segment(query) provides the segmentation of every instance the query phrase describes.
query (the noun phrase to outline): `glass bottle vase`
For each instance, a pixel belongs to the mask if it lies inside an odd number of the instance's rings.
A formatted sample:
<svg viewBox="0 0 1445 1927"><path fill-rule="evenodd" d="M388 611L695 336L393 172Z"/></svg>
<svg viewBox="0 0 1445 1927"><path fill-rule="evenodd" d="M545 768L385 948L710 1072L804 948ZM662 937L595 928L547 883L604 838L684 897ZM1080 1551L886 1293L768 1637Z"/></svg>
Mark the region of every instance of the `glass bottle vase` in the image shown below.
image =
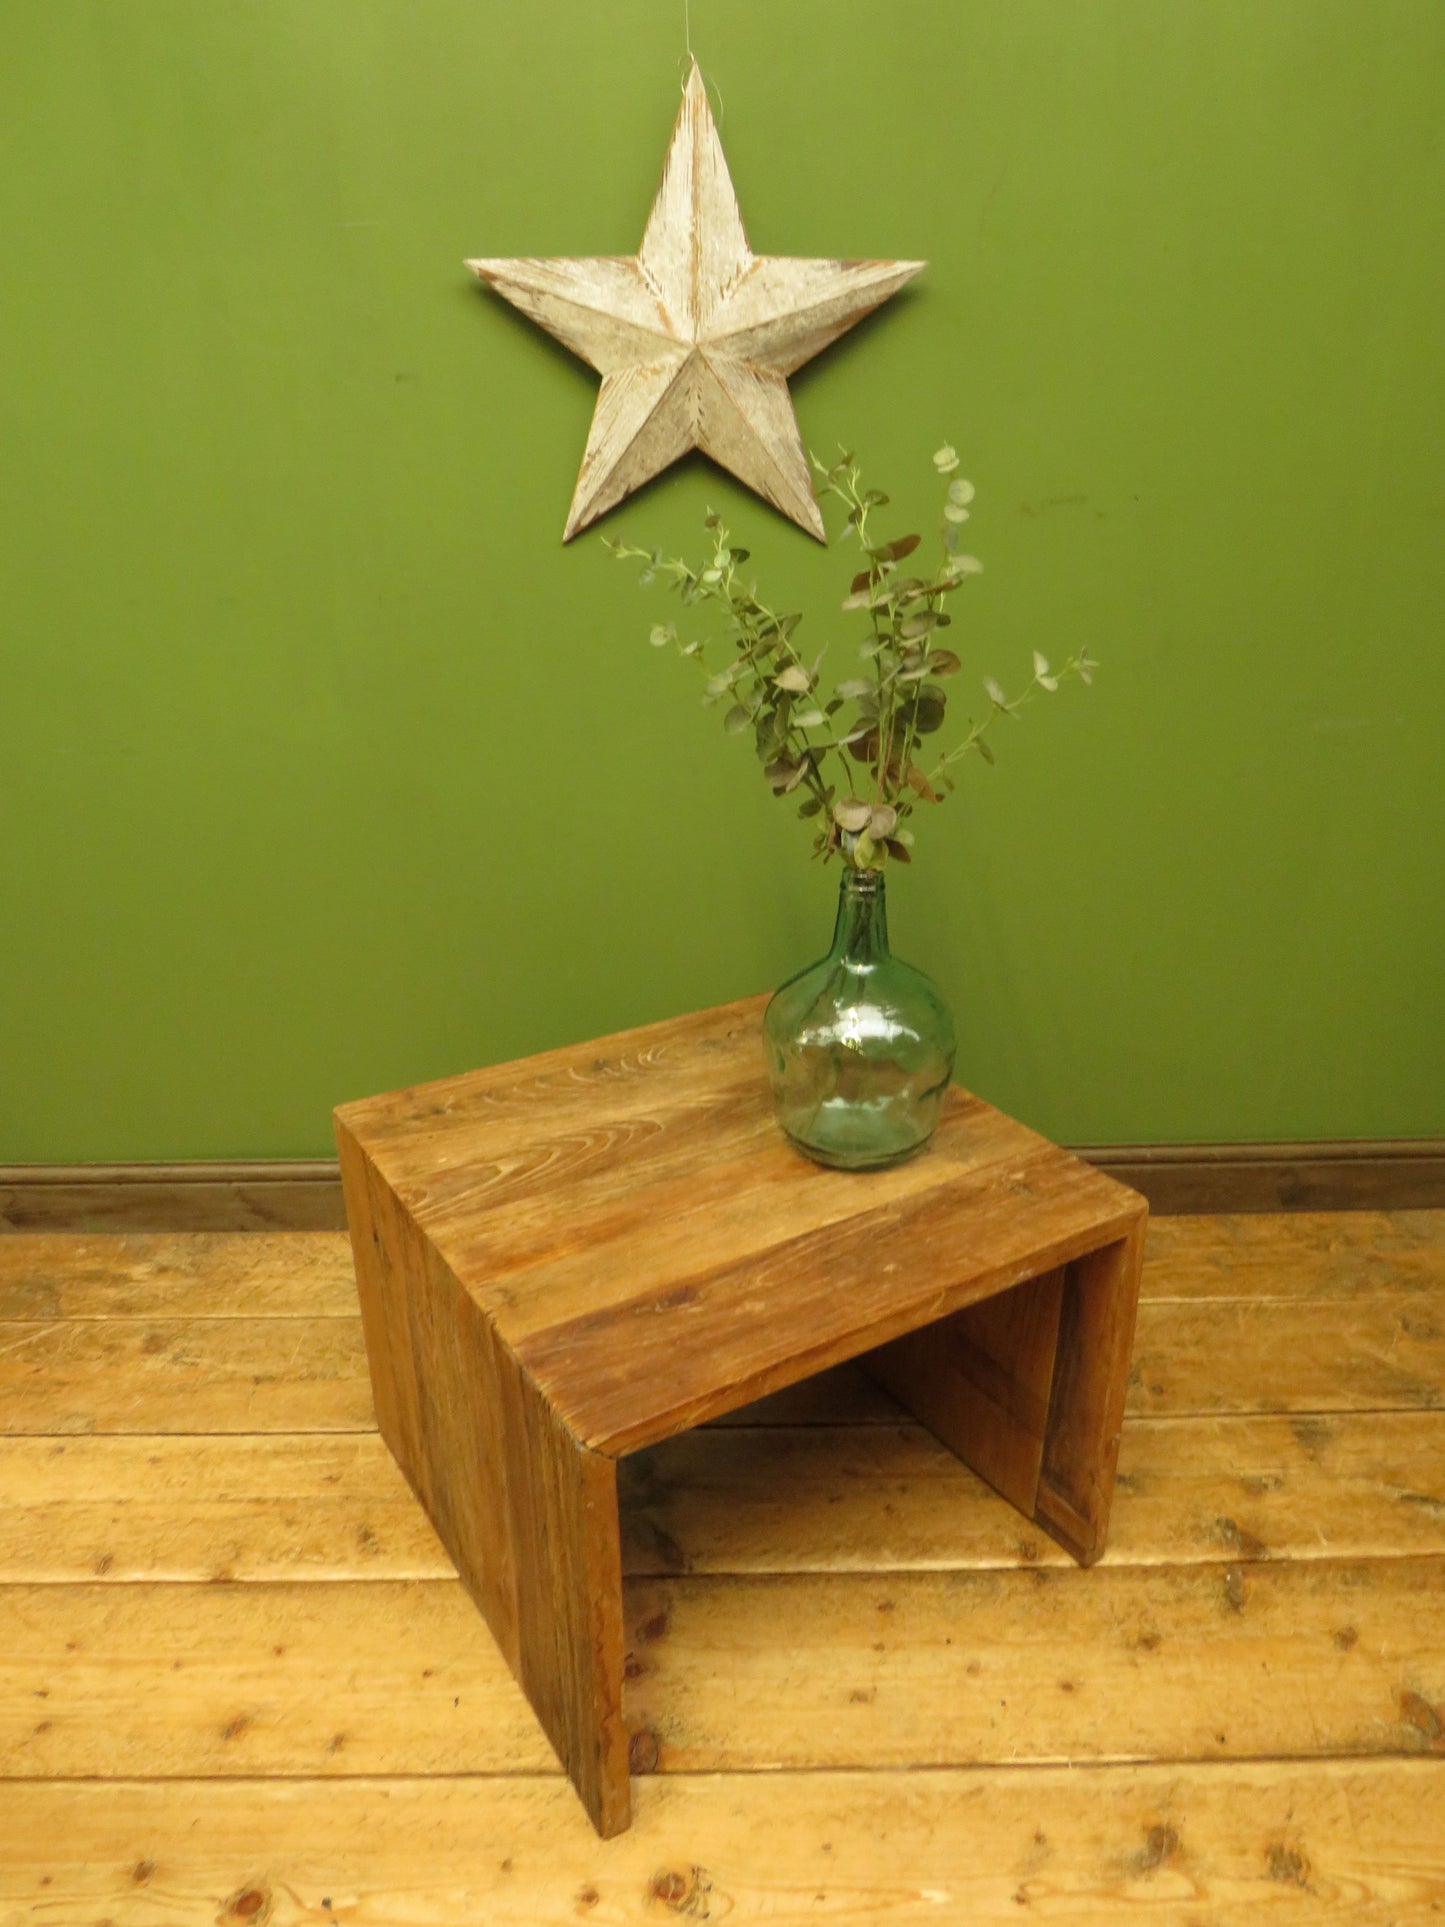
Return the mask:
<svg viewBox="0 0 1445 1927"><path fill-rule="evenodd" d="M873 1169L897 1162L923 1147L931 1135L954 1067L955 1041L950 1012L937 988L924 973L894 957L889 949L884 878L880 872L847 870L841 878L836 926L829 954L791 978L775 993L764 1015L764 1034L778 1124L793 1143L817 1162L845 1169Z"/></svg>

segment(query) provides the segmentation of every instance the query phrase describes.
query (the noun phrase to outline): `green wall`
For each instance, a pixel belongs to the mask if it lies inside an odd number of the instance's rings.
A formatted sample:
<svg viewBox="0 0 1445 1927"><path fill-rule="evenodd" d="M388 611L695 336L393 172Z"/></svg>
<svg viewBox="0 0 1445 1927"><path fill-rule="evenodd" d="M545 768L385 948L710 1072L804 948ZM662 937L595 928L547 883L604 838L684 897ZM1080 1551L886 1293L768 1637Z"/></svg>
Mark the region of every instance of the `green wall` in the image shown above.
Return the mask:
<svg viewBox="0 0 1445 1927"><path fill-rule="evenodd" d="M521 8L491 0L7 0L0 65L0 791L6 824L0 955L0 1161L325 1153L333 1102L770 987L823 946L836 877L809 865L806 833L645 632L664 612L588 537L559 544L596 379L462 273L462 256L635 251L678 100L683 6L628 0ZM721 130L752 241L759 251L928 258L917 284L792 384L805 438L824 452L846 439L907 518L936 515L930 451L951 437L979 491L970 537L987 570L965 593L968 674L1018 682L1032 650L1088 645L1104 665L1095 685L1041 705L919 830L918 862L890 879L896 948L937 974L957 1009L961 1080L1068 1142L1429 1134L1445 1129L1441 1007L1445 381L1445 6L1430 0L904 0L899 6L692 0L692 41L723 102ZM698 460L611 516L610 531L696 550L707 504L721 506L773 590L841 648L840 581L850 570Z"/></svg>

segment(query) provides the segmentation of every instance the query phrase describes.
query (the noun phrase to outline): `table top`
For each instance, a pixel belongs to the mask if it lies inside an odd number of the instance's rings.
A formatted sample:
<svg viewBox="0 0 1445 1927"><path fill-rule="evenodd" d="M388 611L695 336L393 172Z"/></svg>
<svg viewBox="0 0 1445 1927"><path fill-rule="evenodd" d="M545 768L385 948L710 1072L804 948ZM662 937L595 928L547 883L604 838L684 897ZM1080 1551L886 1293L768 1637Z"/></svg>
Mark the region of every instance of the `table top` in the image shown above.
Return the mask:
<svg viewBox="0 0 1445 1927"><path fill-rule="evenodd" d="M619 1455L685 1430L1125 1235L1146 1208L1137 1195L955 1085L927 1150L888 1170L848 1174L813 1164L784 1140L773 1118L760 1026L766 998L756 997L523 1060L347 1104L335 1117L577 1437L593 1449Z"/></svg>

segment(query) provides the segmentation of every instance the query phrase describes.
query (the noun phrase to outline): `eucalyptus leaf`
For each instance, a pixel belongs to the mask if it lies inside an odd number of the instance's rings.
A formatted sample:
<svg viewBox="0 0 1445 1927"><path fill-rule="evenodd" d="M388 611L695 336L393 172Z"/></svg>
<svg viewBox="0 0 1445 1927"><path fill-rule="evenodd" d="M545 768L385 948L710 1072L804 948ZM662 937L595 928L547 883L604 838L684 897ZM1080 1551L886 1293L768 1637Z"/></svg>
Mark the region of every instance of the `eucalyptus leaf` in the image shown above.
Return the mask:
<svg viewBox="0 0 1445 1927"><path fill-rule="evenodd" d="M925 687L919 694L914 712L914 726L919 735L928 735L934 733L942 726L946 707L946 698L942 692Z"/></svg>
<svg viewBox="0 0 1445 1927"><path fill-rule="evenodd" d="M991 766L995 763L995 756L993 750L986 740L981 737L977 740L976 747L985 762Z"/></svg>
<svg viewBox="0 0 1445 1927"><path fill-rule="evenodd" d="M797 664L789 664L773 678L775 686L796 693L807 693L811 687L811 679L804 668Z"/></svg>
<svg viewBox="0 0 1445 1927"><path fill-rule="evenodd" d="M839 683L836 687L834 696L845 701L858 699L876 694L876 685L870 680L862 678L852 678Z"/></svg>
<svg viewBox="0 0 1445 1927"><path fill-rule="evenodd" d="M746 729L751 719L748 710L741 705L734 705L724 716L724 729L731 734L737 734Z"/></svg>
<svg viewBox="0 0 1445 1927"><path fill-rule="evenodd" d="M833 820L843 829L850 832L861 832L869 825L873 812L870 804L854 796L835 802L832 811Z"/></svg>
<svg viewBox="0 0 1445 1927"><path fill-rule="evenodd" d="M936 676L947 677L959 673L961 666L961 660L955 652L947 649L934 649L928 654L927 663L929 671Z"/></svg>
<svg viewBox="0 0 1445 1927"><path fill-rule="evenodd" d="M965 507L974 500L975 492L973 483L961 478L950 482L947 493L949 502L957 506Z"/></svg>
<svg viewBox="0 0 1445 1927"><path fill-rule="evenodd" d="M897 823L897 811L892 805L877 805L872 808L867 825L869 834L876 843L884 842L893 832Z"/></svg>
<svg viewBox="0 0 1445 1927"><path fill-rule="evenodd" d="M899 561L914 552L920 546L921 538L918 534L907 534L869 551L880 561Z"/></svg>
<svg viewBox="0 0 1445 1927"><path fill-rule="evenodd" d="M823 710L814 706L793 714L792 721L794 727L805 730L820 726L827 720Z"/></svg>
<svg viewBox="0 0 1445 1927"><path fill-rule="evenodd" d="M950 445L946 444L935 452L932 459L935 467L942 476L954 473L959 465L959 459L955 449Z"/></svg>

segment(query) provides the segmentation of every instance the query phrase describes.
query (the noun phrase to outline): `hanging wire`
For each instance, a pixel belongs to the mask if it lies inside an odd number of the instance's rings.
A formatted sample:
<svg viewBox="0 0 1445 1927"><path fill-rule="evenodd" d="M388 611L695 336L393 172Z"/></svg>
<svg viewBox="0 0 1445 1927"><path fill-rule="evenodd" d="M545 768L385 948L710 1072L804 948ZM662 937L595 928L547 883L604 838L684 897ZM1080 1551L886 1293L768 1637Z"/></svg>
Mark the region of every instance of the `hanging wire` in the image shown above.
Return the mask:
<svg viewBox="0 0 1445 1927"><path fill-rule="evenodd" d="M684 8L685 54L685 71L682 84L685 91L695 59L691 43L690 28L690 0L683 0ZM708 92L716 98L716 118L720 124L724 117L724 107L720 88L716 82L704 76L704 85Z"/></svg>

